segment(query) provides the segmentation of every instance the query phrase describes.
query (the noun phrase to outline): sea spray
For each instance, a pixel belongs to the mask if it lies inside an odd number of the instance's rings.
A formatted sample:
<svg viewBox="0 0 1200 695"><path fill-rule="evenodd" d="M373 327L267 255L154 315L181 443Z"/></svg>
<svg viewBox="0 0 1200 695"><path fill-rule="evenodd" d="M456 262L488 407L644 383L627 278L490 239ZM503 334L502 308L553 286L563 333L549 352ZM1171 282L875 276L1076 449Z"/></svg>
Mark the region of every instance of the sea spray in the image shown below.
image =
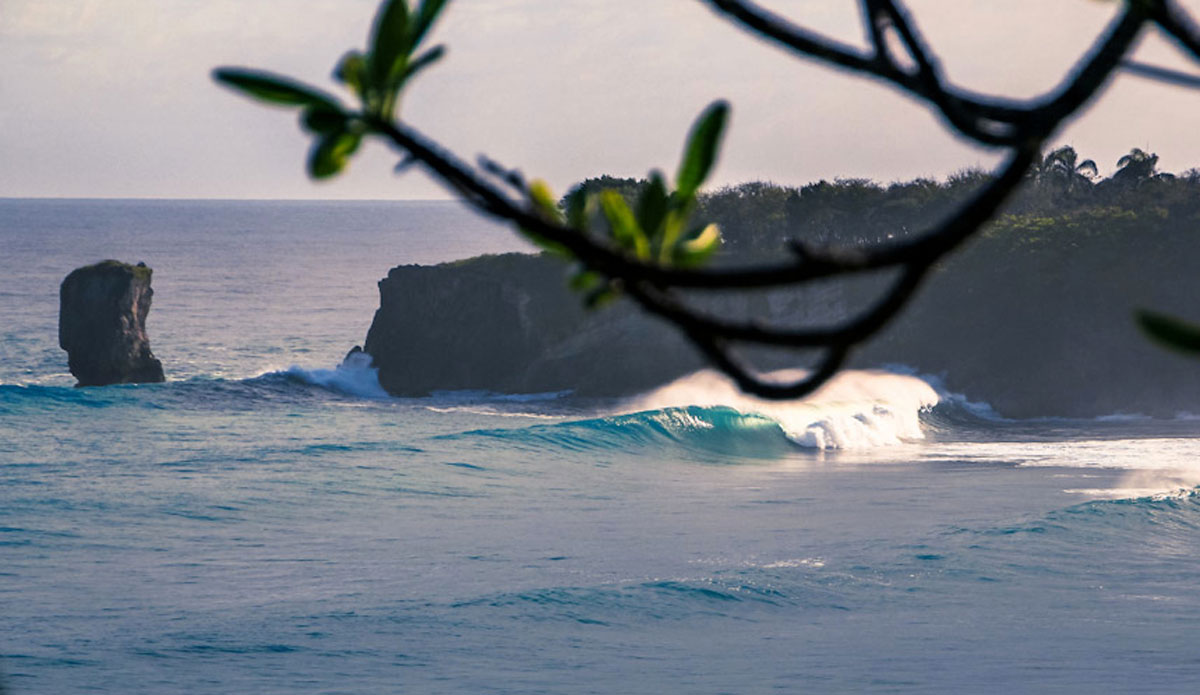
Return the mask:
<svg viewBox="0 0 1200 695"><path fill-rule="evenodd" d="M825 449L849 449L892 445L923 438L920 420L921 412L939 403L939 394L928 382L914 376L874 370L853 370L841 372L809 397L794 401L769 401L741 393L727 376L711 370L704 370L687 376L623 404L622 412L657 410L692 406L732 408L741 412L762 415L777 422L792 441L806 448ZM782 370L769 374L770 378L782 381L803 378L802 370Z"/></svg>
<svg viewBox="0 0 1200 695"><path fill-rule="evenodd" d="M362 352L353 352L343 362L333 369L306 369L295 365L283 372L289 377L320 387L354 396L371 399L387 399L391 396L383 389L378 380L378 369L372 366L370 356Z"/></svg>

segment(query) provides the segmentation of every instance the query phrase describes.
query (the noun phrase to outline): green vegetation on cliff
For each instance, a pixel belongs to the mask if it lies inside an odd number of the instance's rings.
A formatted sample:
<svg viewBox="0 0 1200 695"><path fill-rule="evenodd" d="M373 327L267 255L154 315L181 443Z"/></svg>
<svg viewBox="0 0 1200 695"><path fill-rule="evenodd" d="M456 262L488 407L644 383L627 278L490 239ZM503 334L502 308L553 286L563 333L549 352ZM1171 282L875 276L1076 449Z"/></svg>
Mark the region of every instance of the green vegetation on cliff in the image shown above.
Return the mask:
<svg viewBox="0 0 1200 695"><path fill-rule="evenodd" d="M107 259L94 264L76 269L77 270L73 272L86 273L104 270L122 270L127 272L139 280L145 281L149 281L152 275L152 269L142 263L136 265L127 263L113 259Z"/></svg>
<svg viewBox="0 0 1200 695"><path fill-rule="evenodd" d="M1194 316L1200 281L1193 264L1200 255L1200 175L1164 176L1151 170L1139 178L1090 179L1075 164L1068 180L1064 166L1033 173L1011 203L977 237L939 265L908 310L864 346L852 363L863 368L900 364L943 377L949 389L993 404L1003 415L1099 415L1126 411L1169 416L1181 411L1200 412L1200 372L1191 361L1160 350L1141 334L1133 317L1139 308L1151 307L1183 316ZM677 331L641 315L625 302L604 311L585 312L562 285L568 266L548 254L540 258L517 255L484 257L434 268L398 267L381 286L383 303L367 344L388 390L417 395L435 389L468 388L513 392L573 390L580 395L621 395L639 392L704 364ZM726 238L720 262L734 265L785 252L788 238L842 246L920 233L987 180L986 175L967 170L943 182L922 180L886 185L848 178L793 188L764 183L743 184L700 196L700 215L721 225ZM721 302L706 294L704 306L723 314L758 318L784 325L829 325L868 303L886 287L886 276L835 279L807 289L732 293ZM635 199L643 182L606 177L581 184L615 189ZM762 359L765 368L795 366L794 356L786 354ZM1178 335L1173 324L1158 331Z"/></svg>
<svg viewBox="0 0 1200 695"><path fill-rule="evenodd" d="M698 217L718 224L724 238L725 259L760 258L779 254L787 240L839 246L856 246L920 233L944 219L990 179L986 172L969 168L940 181L925 178L885 184L859 178L824 180L795 188L764 182L745 183L700 195ZM1105 235L1117 241L1141 233L1138 243L1149 242L1154 235L1188 233L1200 224L1200 169L1177 176L1157 171L1157 156L1134 148L1110 178L1099 178L1090 159L1080 164L1073 148L1063 147L1051 152L1032 168L1025 184L997 218L987 225L983 235L995 241L1004 240L1010 251L1042 251L1059 246L1069 248L1082 235ZM633 202L647 182L637 179L602 176L579 183L572 191L616 190Z"/></svg>

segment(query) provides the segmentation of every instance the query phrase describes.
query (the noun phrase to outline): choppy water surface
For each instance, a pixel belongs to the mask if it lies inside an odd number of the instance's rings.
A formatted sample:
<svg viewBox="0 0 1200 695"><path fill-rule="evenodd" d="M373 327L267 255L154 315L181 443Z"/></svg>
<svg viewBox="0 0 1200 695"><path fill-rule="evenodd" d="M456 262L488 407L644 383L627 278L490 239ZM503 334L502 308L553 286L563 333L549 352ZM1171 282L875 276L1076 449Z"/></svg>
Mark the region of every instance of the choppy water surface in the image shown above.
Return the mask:
<svg viewBox="0 0 1200 695"><path fill-rule="evenodd" d="M0 202L0 286L0 597L0 668L10 693L360 693L405 692L621 693L889 692L1189 692L1199 686L1200 518L1200 425L1190 420L1006 421L913 375L853 372L808 402L768 406L738 396L713 374L699 374L624 404L450 393L427 399L387 399L363 368L333 369L346 349L363 338L386 267L519 247L510 237L449 205ZM162 385L73 389L55 340L58 281L74 267L110 255L155 267L151 339L172 380Z"/></svg>

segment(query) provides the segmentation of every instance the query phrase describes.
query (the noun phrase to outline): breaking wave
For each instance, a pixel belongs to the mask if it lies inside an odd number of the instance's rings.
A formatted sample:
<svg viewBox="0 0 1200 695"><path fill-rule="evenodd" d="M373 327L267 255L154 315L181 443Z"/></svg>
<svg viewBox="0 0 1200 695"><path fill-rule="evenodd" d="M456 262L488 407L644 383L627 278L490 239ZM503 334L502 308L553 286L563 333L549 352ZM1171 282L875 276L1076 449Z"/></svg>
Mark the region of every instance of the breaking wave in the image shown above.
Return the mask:
<svg viewBox="0 0 1200 695"><path fill-rule="evenodd" d="M842 371L809 397L795 401L770 401L747 395L738 390L727 376L711 370L705 370L682 378L633 400L627 404L630 409L640 411L691 406L731 408L739 412L768 418L776 423L791 441L805 448L826 450L867 448L899 444L924 438L920 415L937 405L941 399L937 391L926 381L915 376L882 371ZM802 378L804 373L797 370L785 370L771 374L772 379L787 380Z"/></svg>
<svg viewBox="0 0 1200 695"><path fill-rule="evenodd" d="M551 445L571 450L612 449L668 443L705 452L745 456L777 456L798 447L815 450L856 449L903 444L924 438L921 415L939 403L939 395L929 383L916 377L880 371L850 371L839 374L810 397L795 401L769 401L742 394L726 376L712 371L701 371L628 401L604 416L515 429L478 430L465 435L503 438L538 445ZM791 370L775 373L774 378L795 378L803 373Z"/></svg>
<svg viewBox="0 0 1200 695"><path fill-rule="evenodd" d="M353 396L371 399L387 399L391 397L380 384L378 378L378 369L371 365L371 357L362 351L349 354L344 362L332 369L307 369L297 366L293 366L284 371L273 373L311 385Z"/></svg>

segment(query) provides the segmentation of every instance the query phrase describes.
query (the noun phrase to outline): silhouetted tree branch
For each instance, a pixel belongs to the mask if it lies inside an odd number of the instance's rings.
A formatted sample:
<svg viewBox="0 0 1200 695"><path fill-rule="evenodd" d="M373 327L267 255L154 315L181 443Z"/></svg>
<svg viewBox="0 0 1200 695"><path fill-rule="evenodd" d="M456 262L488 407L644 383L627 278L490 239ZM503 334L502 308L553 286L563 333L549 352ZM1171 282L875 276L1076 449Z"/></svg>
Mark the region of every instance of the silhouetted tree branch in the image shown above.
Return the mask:
<svg viewBox="0 0 1200 695"><path fill-rule="evenodd" d="M368 53L351 52L339 65L337 77L361 97L362 109L346 109L331 95L271 74L231 68L217 70L217 79L259 98L302 108L303 123L316 137L309 168L315 178L338 173L365 135L381 136L399 152L402 168L418 162L457 196L482 212L508 222L534 241L578 262L583 267L574 280L592 301L622 292L646 310L676 325L717 367L730 375L743 390L767 398L796 398L812 392L840 368L854 348L879 331L906 305L935 264L981 229L1009 199L1040 155L1044 142L1103 89L1115 72L1126 65L1139 74L1179 83L1180 73L1128 61L1128 54L1143 29L1156 25L1196 60L1200 60L1200 32L1191 17L1172 0L1130 0L1057 88L1035 99L1022 101L975 93L946 82L935 52L927 45L908 10L897 0L862 0L860 10L870 49L865 51L822 35L747 0L700 0L729 21L799 57L884 82L933 108L951 129L981 145L1008 151L1007 161L976 194L942 222L916 235L860 247L821 247L794 241L783 248L783 261L732 268L694 267L714 250L718 238L708 228L686 229L697 189L714 163L728 106L718 101L695 124L672 192L655 171L634 212L616 193L582 194L567 201L565 214L545 186L482 156L475 167L428 138L395 114L399 92L413 75L442 56L441 46L418 54L420 44L446 1L425 0L411 10L406 0L385 0L378 13ZM821 279L876 272L894 273L894 283L870 306L840 324L816 328L772 325L710 315L685 299L682 291L715 291L797 287ZM758 373L735 353L744 344L820 351L816 365L806 377L792 383L779 383Z"/></svg>

